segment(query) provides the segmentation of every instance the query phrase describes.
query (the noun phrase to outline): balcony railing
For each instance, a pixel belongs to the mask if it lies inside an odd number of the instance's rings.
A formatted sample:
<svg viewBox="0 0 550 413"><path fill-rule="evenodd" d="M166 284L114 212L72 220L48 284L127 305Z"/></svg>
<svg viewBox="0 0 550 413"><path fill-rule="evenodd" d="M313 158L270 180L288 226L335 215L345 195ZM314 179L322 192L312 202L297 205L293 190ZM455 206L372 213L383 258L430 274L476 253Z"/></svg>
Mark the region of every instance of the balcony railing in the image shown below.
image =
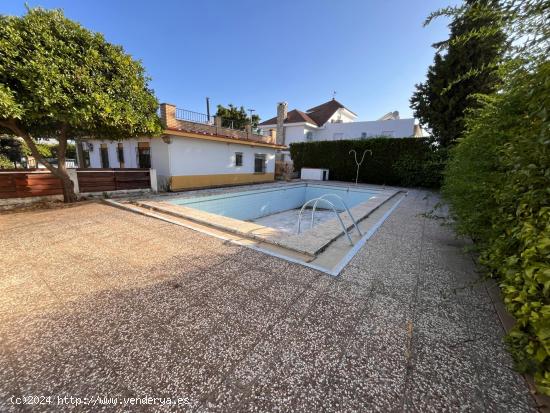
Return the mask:
<svg viewBox="0 0 550 413"><path fill-rule="evenodd" d="M214 124L214 116L182 109L176 107L175 116L177 120L179 120L197 123L205 124L210 125Z"/></svg>
<svg viewBox="0 0 550 413"><path fill-rule="evenodd" d="M214 115L209 115L202 113L176 108L175 112L175 116L176 120L184 121L214 126L217 123L215 122L216 116ZM222 117L220 123L221 127L234 130L245 130L245 125L234 120L225 118ZM254 134L263 135L260 129L256 127L252 128Z"/></svg>

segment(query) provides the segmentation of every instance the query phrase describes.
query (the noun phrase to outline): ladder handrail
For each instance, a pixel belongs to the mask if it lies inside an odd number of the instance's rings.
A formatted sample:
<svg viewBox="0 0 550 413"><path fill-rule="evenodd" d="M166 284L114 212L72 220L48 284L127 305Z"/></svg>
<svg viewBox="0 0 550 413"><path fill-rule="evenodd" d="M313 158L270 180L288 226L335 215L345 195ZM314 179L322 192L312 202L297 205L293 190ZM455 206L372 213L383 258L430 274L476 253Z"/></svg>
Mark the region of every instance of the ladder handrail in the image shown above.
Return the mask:
<svg viewBox="0 0 550 413"><path fill-rule="evenodd" d="M349 235L348 231L334 205L330 201L326 200L323 200L330 205L333 211L337 217L351 245L354 245L350 235ZM302 207L299 214L298 223L298 234L300 234L301 228L301 222L302 214L306 206L312 202L317 200L320 198L315 198L306 202Z"/></svg>
<svg viewBox="0 0 550 413"><path fill-rule="evenodd" d="M313 227L314 223L314 218L316 210L317 205L319 201L322 201L329 202L323 198L331 196L337 198L341 202L348 214L352 221L354 226L358 232L361 237L363 235L360 230L355 220L343 198L338 195L328 193L330 194L325 194L318 198L314 204L312 212L311 223L311 227Z"/></svg>

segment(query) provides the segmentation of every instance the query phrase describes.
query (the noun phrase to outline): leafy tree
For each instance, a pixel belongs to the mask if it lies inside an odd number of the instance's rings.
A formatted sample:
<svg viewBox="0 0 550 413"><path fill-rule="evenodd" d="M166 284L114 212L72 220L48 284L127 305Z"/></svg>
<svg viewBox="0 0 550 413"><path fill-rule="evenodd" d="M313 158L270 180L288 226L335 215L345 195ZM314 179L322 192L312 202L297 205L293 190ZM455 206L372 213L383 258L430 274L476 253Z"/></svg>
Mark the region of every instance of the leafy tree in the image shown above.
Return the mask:
<svg viewBox="0 0 550 413"><path fill-rule="evenodd" d="M25 155L25 147L24 143L19 139L8 135L0 136L0 155L7 159L11 162L11 167L13 168L17 162L21 162L21 158Z"/></svg>
<svg viewBox="0 0 550 413"><path fill-rule="evenodd" d="M102 139L122 139L139 136L159 134L161 130L160 121L156 114L158 103L148 85L148 79L141 64L125 54L121 47L108 43L101 34L89 31L78 24L66 18L60 10L49 11L34 7L21 17L0 15L0 133L9 133L23 138L33 156L63 182L65 202L72 202L76 200L72 183L65 168L65 159L68 138L91 137ZM54 138L59 142L57 167L48 162L40 152L35 137Z"/></svg>
<svg viewBox="0 0 550 413"><path fill-rule="evenodd" d="M251 117L247 115L245 108L242 106L239 108L229 103L228 108L218 104L216 115L222 118L222 126L227 127L231 127L235 129L244 129L246 124L250 124L255 128L258 124L260 120L259 115L253 114Z"/></svg>
<svg viewBox="0 0 550 413"><path fill-rule="evenodd" d="M67 143L65 156L69 159L76 159L76 145L73 143ZM51 149L51 157L56 158L58 158L58 155L59 145L50 145Z"/></svg>
<svg viewBox="0 0 550 413"><path fill-rule="evenodd" d="M9 169L14 167L13 162L6 156L0 153L0 169Z"/></svg>
<svg viewBox="0 0 550 413"><path fill-rule="evenodd" d="M415 115L421 124L429 127L435 139L444 147L450 146L464 132L464 114L470 108L478 107L477 96L481 94L492 94L497 88L500 81L498 67L507 43L503 27L503 17L496 0L467 0L464 6L454 9L453 20L450 25L450 39L434 44L437 51L433 63L429 68L426 81L416 85L416 89L410 101ZM426 25L439 13L435 13L426 20Z"/></svg>

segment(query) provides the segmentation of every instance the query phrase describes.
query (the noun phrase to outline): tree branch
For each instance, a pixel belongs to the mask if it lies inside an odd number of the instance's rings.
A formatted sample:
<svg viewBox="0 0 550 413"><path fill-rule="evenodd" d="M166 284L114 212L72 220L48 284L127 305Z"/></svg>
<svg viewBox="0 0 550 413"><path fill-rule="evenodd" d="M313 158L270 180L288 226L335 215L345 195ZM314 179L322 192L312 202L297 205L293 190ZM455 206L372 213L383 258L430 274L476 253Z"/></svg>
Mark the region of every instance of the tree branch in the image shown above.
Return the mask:
<svg viewBox="0 0 550 413"><path fill-rule="evenodd" d="M60 131L59 137L58 152L57 151L58 166L61 170L65 171L65 164L66 154L67 142L68 128L66 124L62 124Z"/></svg>

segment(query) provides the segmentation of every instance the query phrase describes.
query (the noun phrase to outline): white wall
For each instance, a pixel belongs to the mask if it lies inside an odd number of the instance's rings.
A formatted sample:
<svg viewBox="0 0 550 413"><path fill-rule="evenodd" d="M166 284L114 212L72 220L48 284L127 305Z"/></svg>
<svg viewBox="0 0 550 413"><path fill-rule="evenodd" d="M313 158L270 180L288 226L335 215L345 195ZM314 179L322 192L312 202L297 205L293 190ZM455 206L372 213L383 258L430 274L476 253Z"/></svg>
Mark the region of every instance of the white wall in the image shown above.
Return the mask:
<svg viewBox="0 0 550 413"><path fill-rule="evenodd" d="M361 139L362 133L366 133L366 137L380 136L385 134L397 138L412 137L414 130L414 119L408 119L377 121L351 122L347 123L328 123L322 128L314 132L314 140L356 139ZM342 134L340 138L335 138L335 134Z"/></svg>
<svg viewBox="0 0 550 413"><path fill-rule="evenodd" d="M124 168L137 168L137 142L150 142L151 146L151 168L162 168L162 159L155 159L154 155L153 146L158 141L163 142L160 138L135 138L119 141L95 140L88 140L87 142L92 143L94 150L89 152L90 156L90 168L100 168L102 167L101 163L100 150L102 144L107 145L109 158L109 168L120 168L120 164L118 160L117 148L119 142L123 143L124 163Z"/></svg>
<svg viewBox="0 0 550 413"><path fill-rule="evenodd" d="M306 140L305 135L306 130L304 125L300 125L296 126L285 126L285 145L289 145L296 142L302 142Z"/></svg>
<svg viewBox="0 0 550 413"><path fill-rule="evenodd" d="M275 168L275 149L256 146L245 145L177 137L172 137L172 143L169 144L170 164L170 176L177 176L219 174L254 173L254 156L256 153L261 154L266 154L266 173L273 173ZM235 152L243 152L243 166L239 167L235 166Z"/></svg>
<svg viewBox="0 0 550 413"><path fill-rule="evenodd" d="M254 154L266 154L266 173L273 173L275 169L275 149L257 146L236 144L195 139L172 136L170 144L166 143L160 138L150 138L129 139L122 141L125 159L125 168L137 168L137 159L136 150L138 141L149 141L151 149L151 167L155 169L160 182L164 182L170 176L249 173L254 173ZM102 143L108 145L110 168L119 168L117 156L117 142L90 140L93 145L93 151L90 151L90 168L101 168L100 148ZM235 166L235 152L243 152L243 166L239 167Z"/></svg>
<svg viewBox="0 0 550 413"><path fill-rule="evenodd" d="M344 108L340 108L331 116L327 122L327 123L331 123L335 122L344 123L352 122L357 118L354 115Z"/></svg>

